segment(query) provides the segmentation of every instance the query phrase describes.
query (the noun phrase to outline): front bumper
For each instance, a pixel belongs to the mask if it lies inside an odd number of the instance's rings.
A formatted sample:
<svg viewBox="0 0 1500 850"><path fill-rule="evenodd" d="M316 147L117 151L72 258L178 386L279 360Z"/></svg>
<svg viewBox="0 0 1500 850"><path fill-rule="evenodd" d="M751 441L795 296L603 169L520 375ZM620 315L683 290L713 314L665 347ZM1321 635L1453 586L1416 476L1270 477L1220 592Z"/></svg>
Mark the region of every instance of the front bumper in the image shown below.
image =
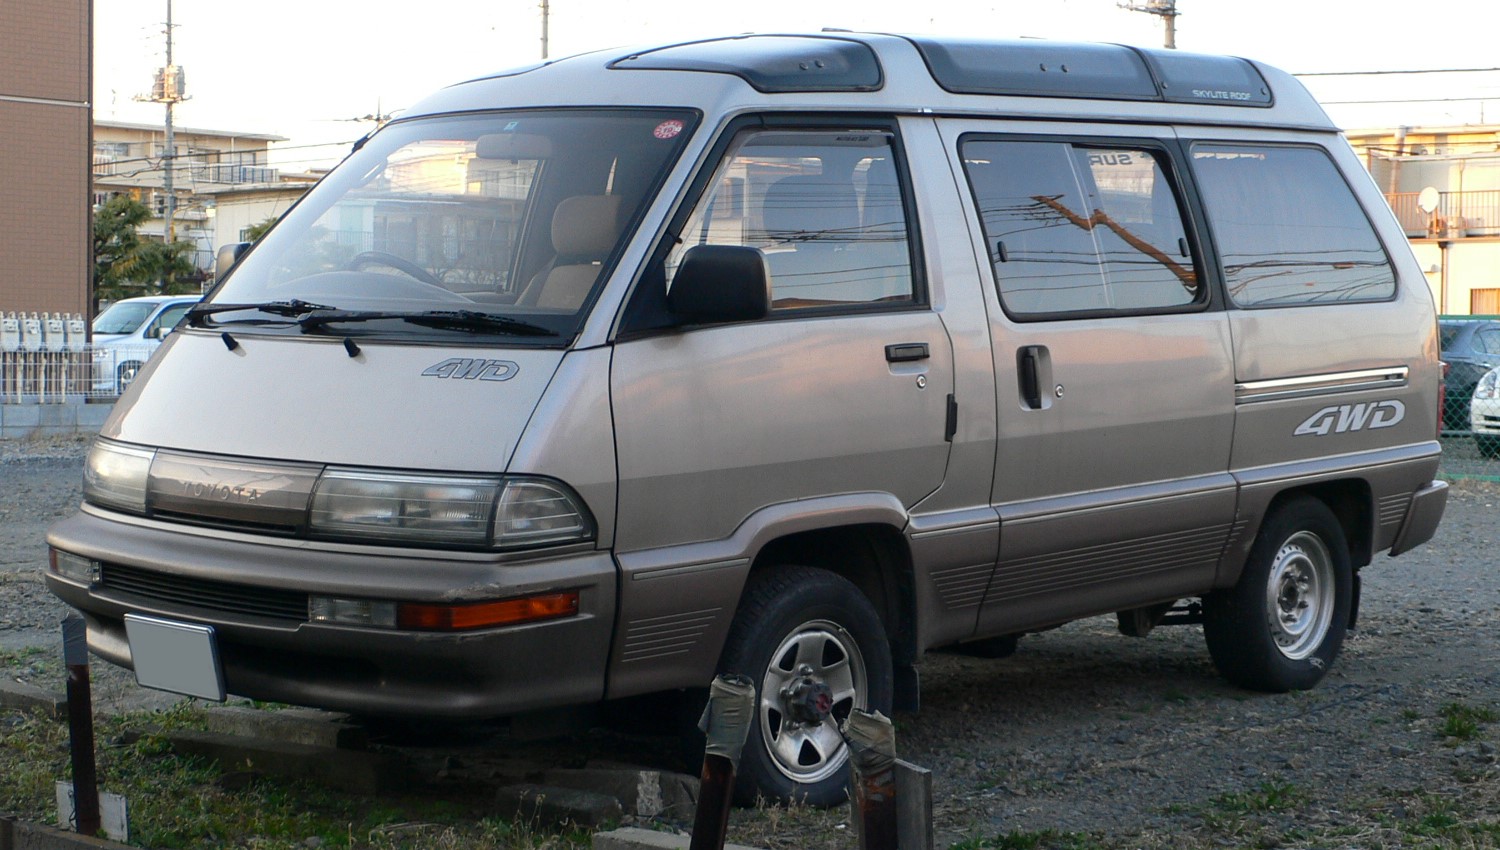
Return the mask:
<svg viewBox="0 0 1500 850"><path fill-rule="evenodd" d="M1500 437L1500 400L1475 398L1471 401L1470 414L1471 429L1474 435Z"/></svg>
<svg viewBox="0 0 1500 850"><path fill-rule="evenodd" d="M47 542L54 548L102 563L102 580L87 584L49 572L48 589L86 615L91 650L111 663L133 666L122 618L132 612L215 627L227 691L240 696L374 715L470 718L496 717L542 708L601 700L615 607L616 567L608 552L578 551L547 558L517 559L514 555L320 544L142 520L89 508L51 528ZM579 592L579 610L576 616L512 626L442 633L315 623L297 612L297 598L309 595L435 603L495 600L563 590Z"/></svg>

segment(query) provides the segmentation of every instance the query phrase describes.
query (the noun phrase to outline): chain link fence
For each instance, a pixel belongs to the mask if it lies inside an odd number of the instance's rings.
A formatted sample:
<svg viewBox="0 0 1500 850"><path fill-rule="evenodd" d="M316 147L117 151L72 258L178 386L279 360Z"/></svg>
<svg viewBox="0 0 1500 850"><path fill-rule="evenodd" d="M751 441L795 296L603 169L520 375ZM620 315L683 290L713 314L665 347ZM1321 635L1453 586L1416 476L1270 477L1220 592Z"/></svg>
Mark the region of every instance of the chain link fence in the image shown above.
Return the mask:
<svg viewBox="0 0 1500 850"><path fill-rule="evenodd" d="M1500 385L1500 316L1442 316L1439 321L1445 374L1444 410L1441 441L1443 448L1441 471L1446 478L1500 481Z"/></svg>

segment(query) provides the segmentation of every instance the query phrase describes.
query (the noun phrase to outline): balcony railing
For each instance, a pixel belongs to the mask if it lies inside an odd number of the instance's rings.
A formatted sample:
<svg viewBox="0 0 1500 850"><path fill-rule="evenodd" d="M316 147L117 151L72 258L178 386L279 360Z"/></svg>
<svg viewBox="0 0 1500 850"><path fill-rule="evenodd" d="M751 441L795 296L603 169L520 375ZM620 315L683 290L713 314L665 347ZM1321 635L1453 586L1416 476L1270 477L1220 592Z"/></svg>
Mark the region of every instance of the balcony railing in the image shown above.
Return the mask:
<svg viewBox="0 0 1500 850"><path fill-rule="evenodd" d="M174 179L180 185L185 186L191 181L202 183L231 184L273 183L279 180L279 169L265 166L210 162L191 158L180 158L174 168ZM96 177L125 176L154 176L159 181L162 177L160 165L137 158L121 160L109 155L94 154L93 159L93 172Z"/></svg>
<svg viewBox="0 0 1500 850"><path fill-rule="evenodd" d="M1456 238L1486 236L1500 236L1500 190L1474 190L1475 191L1440 192L1438 206L1430 213L1421 209L1418 204L1419 192L1390 193L1385 196L1409 238Z"/></svg>

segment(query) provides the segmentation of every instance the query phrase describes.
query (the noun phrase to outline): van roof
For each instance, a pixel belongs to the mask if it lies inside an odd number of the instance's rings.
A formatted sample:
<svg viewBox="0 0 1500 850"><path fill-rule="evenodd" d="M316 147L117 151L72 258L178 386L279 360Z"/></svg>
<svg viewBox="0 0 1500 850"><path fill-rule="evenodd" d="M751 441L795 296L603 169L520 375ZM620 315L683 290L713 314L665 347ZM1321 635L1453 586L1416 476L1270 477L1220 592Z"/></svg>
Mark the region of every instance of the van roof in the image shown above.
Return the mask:
<svg viewBox="0 0 1500 850"><path fill-rule="evenodd" d="M1336 127L1302 85L1287 73L1252 60L1119 45L1037 40L985 40L827 31L813 34L752 34L644 47L602 50L493 74L450 87L414 106L403 116L511 107L608 105L691 106L708 109L841 109L925 113L981 114L1070 119L1272 126L1335 131Z"/></svg>

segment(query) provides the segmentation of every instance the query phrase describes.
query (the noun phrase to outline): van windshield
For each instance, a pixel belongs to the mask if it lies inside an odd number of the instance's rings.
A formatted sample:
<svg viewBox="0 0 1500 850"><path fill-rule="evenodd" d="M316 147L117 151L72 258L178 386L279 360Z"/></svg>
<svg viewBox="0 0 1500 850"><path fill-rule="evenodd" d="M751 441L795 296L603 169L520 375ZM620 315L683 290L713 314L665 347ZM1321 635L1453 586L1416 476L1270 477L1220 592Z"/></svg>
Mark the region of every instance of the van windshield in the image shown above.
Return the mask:
<svg viewBox="0 0 1500 850"><path fill-rule="evenodd" d="M153 303L121 301L110 306L94 320L91 331L95 334L104 334L108 335L133 333L145 322L157 305Z"/></svg>
<svg viewBox="0 0 1500 850"><path fill-rule="evenodd" d="M681 149L696 116L683 110L527 110L396 122L379 131L326 178L244 257L208 304L197 311L214 324L242 324L272 332L317 330L362 335L517 335L534 344L554 344L571 337L639 217ZM272 310L225 309L225 305L272 305Z"/></svg>

